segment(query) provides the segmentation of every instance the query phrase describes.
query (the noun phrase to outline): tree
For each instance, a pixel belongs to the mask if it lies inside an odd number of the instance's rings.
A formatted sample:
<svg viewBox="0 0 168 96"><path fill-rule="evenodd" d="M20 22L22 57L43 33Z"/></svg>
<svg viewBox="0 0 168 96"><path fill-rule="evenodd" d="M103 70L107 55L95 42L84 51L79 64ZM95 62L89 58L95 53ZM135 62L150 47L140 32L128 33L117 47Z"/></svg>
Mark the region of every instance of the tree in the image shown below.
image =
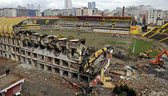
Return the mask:
<svg viewBox="0 0 168 96"><path fill-rule="evenodd" d="M58 16L62 16L62 14L58 14Z"/></svg>
<svg viewBox="0 0 168 96"><path fill-rule="evenodd" d="M73 16L71 13L69 16Z"/></svg>

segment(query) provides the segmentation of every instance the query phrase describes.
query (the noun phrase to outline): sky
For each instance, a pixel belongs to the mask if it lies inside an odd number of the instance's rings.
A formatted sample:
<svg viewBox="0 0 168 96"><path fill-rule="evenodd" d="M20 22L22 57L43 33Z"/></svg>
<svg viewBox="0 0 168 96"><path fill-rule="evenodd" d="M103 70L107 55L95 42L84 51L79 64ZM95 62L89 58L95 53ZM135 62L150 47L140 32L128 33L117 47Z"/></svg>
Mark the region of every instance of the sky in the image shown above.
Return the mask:
<svg viewBox="0 0 168 96"><path fill-rule="evenodd" d="M129 6L134 5L150 5L155 8L157 9L161 9L166 10L168 9L168 0L92 0L96 2L96 7L101 10L107 9L112 10L113 10L117 7ZM26 8L27 4L34 4L34 7L37 8L40 3L41 9L41 10L48 9L63 9L64 7L64 0L0 0L0 8L5 8L3 7L10 8L14 8L18 6L18 5L25 6ZM87 7L88 2L93 2L90 0L72 0L72 3L73 7Z"/></svg>

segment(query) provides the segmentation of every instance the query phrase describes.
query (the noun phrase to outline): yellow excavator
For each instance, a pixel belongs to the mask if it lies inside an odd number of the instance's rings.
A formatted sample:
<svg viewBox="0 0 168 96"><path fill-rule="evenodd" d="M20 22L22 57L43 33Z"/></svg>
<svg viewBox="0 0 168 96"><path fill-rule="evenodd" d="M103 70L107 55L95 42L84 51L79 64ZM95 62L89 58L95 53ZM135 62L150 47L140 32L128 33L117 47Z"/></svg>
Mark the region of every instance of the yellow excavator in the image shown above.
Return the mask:
<svg viewBox="0 0 168 96"><path fill-rule="evenodd" d="M144 52L140 52L139 55L140 58L150 58L149 54L155 50L158 50L160 53L160 49L157 47L154 48L149 50L148 50Z"/></svg>
<svg viewBox="0 0 168 96"><path fill-rule="evenodd" d="M149 53L153 51L154 50L147 50L147 51L139 53L139 57L142 58L150 58Z"/></svg>

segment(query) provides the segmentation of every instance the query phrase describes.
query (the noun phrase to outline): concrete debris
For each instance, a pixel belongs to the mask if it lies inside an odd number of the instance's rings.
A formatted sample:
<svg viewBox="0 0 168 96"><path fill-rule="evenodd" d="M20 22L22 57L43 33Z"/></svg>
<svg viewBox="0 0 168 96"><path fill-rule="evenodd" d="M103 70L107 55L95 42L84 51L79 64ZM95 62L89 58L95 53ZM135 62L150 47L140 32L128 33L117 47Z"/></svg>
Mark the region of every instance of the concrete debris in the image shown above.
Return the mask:
<svg viewBox="0 0 168 96"><path fill-rule="evenodd" d="M24 64L19 64L21 65L17 65L17 68L30 69L32 69L32 66Z"/></svg>

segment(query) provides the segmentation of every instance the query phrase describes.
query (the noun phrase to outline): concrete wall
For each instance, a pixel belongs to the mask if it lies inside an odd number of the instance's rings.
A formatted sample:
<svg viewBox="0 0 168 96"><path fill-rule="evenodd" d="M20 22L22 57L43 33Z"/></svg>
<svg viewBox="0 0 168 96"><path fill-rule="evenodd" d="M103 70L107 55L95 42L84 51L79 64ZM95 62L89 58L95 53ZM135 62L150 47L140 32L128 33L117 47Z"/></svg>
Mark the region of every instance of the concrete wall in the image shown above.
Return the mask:
<svg viewBox="0 0 168 96"><path fill-rule="evenodd" d="M102 33L115 34L123 34L124 35L129 34L130 31L128 30L114 30L106 29L108 30L102 29L93 29L93 32L98 33Z"/></svg>
<svg viewBox="0 0 168 96"><path fill-rule="evenodd" d="M79 81L90 82L91 77L92 78L94 78L80 73L79 72L80 65L77 63L76 63L73 61L63 58L61 60L61 57L55 57L54 55L50 55L54 53L48 52L45 48L44 50L37 48L36 49L29 47L22 47L22 44L20 40L16 39L12 39L4 37L0 37L0 56L16 61L20 61L22 64L26 64L38 69L45 71L55 73L53 74L58 74L65 77L75 79ZM9 42L5 42L7 39ZM12 41L14 41L15 42L10 42ZM15 44L10 44L13 43Z"/></svg>

